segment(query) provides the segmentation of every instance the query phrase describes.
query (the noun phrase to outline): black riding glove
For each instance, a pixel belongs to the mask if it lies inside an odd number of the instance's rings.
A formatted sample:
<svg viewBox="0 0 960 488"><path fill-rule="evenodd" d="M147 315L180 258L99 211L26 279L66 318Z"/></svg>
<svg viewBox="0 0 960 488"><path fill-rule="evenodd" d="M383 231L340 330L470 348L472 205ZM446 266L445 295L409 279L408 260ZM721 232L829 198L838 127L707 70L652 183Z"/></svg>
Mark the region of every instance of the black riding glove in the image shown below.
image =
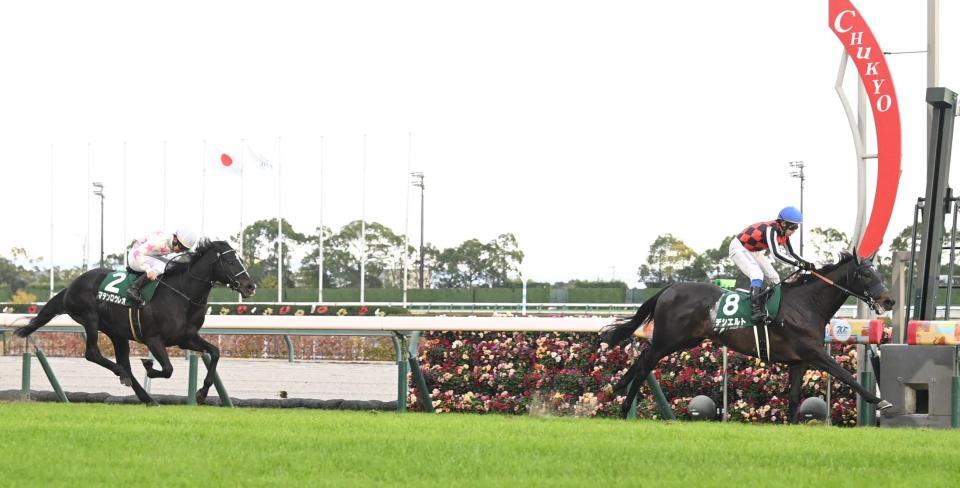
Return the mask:
<svg viewBox="0 0 960 488"><path fill-rule="evenodd" d="M811 262L804 261L800 261L799 266L801 270L808 271L812 271L816 269L815 265Z"/></svg>

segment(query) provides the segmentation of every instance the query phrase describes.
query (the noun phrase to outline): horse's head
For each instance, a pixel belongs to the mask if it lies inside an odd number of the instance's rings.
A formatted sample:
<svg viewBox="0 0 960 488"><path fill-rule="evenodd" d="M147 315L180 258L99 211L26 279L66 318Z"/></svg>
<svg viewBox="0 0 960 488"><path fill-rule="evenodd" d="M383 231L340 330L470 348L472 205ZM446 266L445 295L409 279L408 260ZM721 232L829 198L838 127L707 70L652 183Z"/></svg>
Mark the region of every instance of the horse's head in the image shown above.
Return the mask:
<svg viewBox="0 0 960 488"><path fill-rule="evenodd" d="M213 241L199 247L197 251L201 258L208 257L214 260L211 270L211 280L224 285L240 293L245 299L254 295L256 291L256 285L246 269L236 251L226 241Z"/></svg>
<svg viewBox="0 0 960 488"><path fill-rule="evenodd" d="M895 302L887 288L884 284L881 276L873 264L873 255L862 260L855 252L851 255L843 254L840 261L849 260L850 271L848 273L848 283L851 291L864 297L866 302L879 314L893 309Z"/></svg>

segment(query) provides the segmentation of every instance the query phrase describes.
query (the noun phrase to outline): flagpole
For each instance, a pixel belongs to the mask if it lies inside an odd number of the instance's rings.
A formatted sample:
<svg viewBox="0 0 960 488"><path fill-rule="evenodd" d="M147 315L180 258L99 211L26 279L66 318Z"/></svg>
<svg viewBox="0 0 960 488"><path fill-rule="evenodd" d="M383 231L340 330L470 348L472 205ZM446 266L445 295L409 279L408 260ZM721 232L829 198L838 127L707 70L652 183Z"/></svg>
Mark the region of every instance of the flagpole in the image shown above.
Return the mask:
<svg viewBox="0 0 960 488"><path fill-rule="evenodd" d="M55 213L54 204L54 145L51 143L50 148L50 224L49 261L50 265L49 282L49 296L48 301L54 297L53 293L55 284L54 257L54 217Z"/></svg>
<svg viewBox="0 0 960 488"><path fill-rule="evenodd" d="M87 147L87 178L84 190L87 195L87 220L84 244L83 269L84 271L88 270L89 245L90 235L90 207L91 195L90 186L92 181L91 170L91 144L88 140Z"/></svg>
<svg viewBox="0 0 960 488"><path fill-rule="evenodd" d="M203 138L202 145L201 158L202 174L202 178L201 182L202 186L201 197L201 214L200 235L203 236L205 228L205 212L206 200L205 196L206 184L206 144L206 140Z"/></svg>
<svg viewBox="0 0 960 488"><path fill-rule="evenodd" d="M167 170L167 142L165 139L162 144L162 189L163 193L162 200L162 228L165 232L167 229Z"/></svg>
<svg viewBox="0 0 960 488"><path fill-rule="evenodd" d="M318 255L318 302L323 303L323 281L324 253L323 248L324 242L323 219L323 193L324 177L323 173L324 165L324 137L320 137L320 183L319 208L320 220L318 242L319 242Z"/></svg>
<svg viewBox="0 0 960 488"><path fill-rule="evenodd" d="M278 136L277 157L277 230L278 230L277 243L278 268L277 299L278 303L282 302L282 282L283 256L282 221L282 190L281 192L282 178L281 137Z"/></svg>
<svg viewBox="0 0 960 488"><path fill-rule="evenodd" d="M244 231L243 220L244 202L244 172L245 166L244 162L245 144L245 139L241 138L240 165L240 196L239 211L240 217L239 246L239 252L241 259L243 258L244 244ZM243 296L238 291L238 302L242 302Z"/></svg>
<svg viewBox="0 0 960 488"><path fill-rule="evenodd" d="M364 303L365 299L365 272L366 250L365 230L366 200L366 177L367 155L366 134L363 134L363 146L362 175L361 182L362 189L361 193L362 199L361 233L360 254L360 304Z"/></svg>
<svg viewBox="0 0 960 488"><path fill-rule="evenodd" d="M123 214L122 219L122 245L123 261L124 267L128 267L127 238L127 198L128 194L127 183L127 167L128 163L127 154L127 142L123 141L123 168L122 173L123 199L122 210Z"/></svg>
<svg viewBox="0 0 960 488"><path fill-rule="evenodd" d="M403 272L402 273L403 305L406 309L408 300L408 288L407 284L408 278L408 258L409 236L409 205L410 187L409 176L411 172L412 156L412 134L408 132L408 153L407 170L403 180L405 184L406 197L405 198L405 216L404 243L402 257Z"/></svg>

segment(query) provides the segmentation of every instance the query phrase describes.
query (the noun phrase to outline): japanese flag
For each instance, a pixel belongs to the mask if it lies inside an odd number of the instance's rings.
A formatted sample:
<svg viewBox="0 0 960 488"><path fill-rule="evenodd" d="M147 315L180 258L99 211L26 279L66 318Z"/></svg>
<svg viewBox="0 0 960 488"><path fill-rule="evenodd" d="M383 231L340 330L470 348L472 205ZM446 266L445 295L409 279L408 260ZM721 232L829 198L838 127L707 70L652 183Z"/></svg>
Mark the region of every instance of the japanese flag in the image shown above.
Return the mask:
<svg viewBox="0 0 960 488"><path fill-rule="evenodd" d="M240 161L234 158L230 153L215 150L214 153L215 159L211 164L221 172L230 174L241 175Z"/></svg>

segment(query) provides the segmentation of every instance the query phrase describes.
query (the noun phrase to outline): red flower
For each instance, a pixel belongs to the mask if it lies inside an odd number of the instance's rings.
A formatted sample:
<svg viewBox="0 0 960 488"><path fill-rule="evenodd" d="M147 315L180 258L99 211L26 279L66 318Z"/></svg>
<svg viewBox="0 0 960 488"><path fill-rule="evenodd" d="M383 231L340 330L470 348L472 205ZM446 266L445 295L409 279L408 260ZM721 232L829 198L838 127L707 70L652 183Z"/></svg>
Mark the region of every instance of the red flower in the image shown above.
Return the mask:
<svg viewBox="0 0 960 488"><path fill-rule="evenodd" d="M245 314L247 311L248 310L246 305L239 305L238 307L237 305L236 312L238 314Z"/></svg>
<svg viewBox="0 0 960 488"><path fill-rule="evenodd" d="M359 308L358 314L362 316L367 314L368 312L368 307L364 306L363 306Z"/></svg>
<svg viewBox="0 0 960 488"><path fill-rule="evenodd" d="M37 313L38 309L38 308L36 305L32 304L31 305L27 307L27 313L29 314L33 314Z"/></svg>
<svg viewBox="0 0 960 488"><path fill-rule="evenodd" d="M289 305L285 305L281 307L280 306L279 313L281 315L285 315L290 312L291 307Z"/></svg>
<svg viewBox="0 0 960 488"><path fill-rule="evenodd" d="M315 313L320 314L326 314L329 310L330 309L326 306L320 306L315 309Z"/></svg>

